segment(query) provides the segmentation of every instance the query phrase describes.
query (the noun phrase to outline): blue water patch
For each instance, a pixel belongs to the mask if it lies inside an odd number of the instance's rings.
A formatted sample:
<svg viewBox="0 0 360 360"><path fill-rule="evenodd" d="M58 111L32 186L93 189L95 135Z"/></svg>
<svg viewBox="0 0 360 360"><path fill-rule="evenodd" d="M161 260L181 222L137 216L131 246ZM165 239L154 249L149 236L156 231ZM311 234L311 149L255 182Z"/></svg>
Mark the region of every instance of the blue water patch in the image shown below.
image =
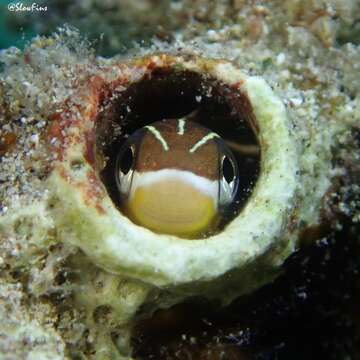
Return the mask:
<svg viewBox="0 0 360 360"><path fill-rule="evenodd" d="M29 20L30 12L22 11L15 11L14 8L15 4L23 4L23 6L30 6L34 1L18 1L0 0L0 49L7 48L11 46L15 46L19 48L23 48L26 43L32 38L36 35L33 23Z"/></svg>

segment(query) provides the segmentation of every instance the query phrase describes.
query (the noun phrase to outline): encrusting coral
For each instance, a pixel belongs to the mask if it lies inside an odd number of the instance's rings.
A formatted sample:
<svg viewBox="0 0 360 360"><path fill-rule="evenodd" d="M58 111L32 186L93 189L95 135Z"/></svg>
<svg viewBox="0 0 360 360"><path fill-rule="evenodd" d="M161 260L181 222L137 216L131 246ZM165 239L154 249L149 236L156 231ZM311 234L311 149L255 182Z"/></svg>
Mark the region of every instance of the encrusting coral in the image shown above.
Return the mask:
<svg viewBox="0 0 360 360"><path fill-rule="evenodd" d="M358 143L360 108L359 86L360 81L358 36L349 30L354 24L353 13L346 9L356 8L356 0L346 7L335 1L326 7L322 2L311 1L271 2L267 5L238 1L210 6L208 2L198 1L186 11L185 1L174 4L174 13L186 12L194 26L175 33L172 43L156 40L147 48L135 47L126 54L108 59L97 56L89 43L75 29L63 28L48 37L37 37L22 50L11 48L1 52L0 103L0 265L1 275L0 332L1 336L0 351L8 359L22 358L20 343L26 343L30 358L73 358L77 357L104 359L125 358L131 355L130 336L137 319L151 314L159 305L166 307L191 294L213 297L208 289L175 287L183 281L179 276L177 285L173 286L171 276L152 280L147 269L131 277L131 272L118 271L110 253L92 257L81 236L70 240L71 227L80 219L76 214L70 219L69 210L74 203L69 202L71 187L63 187L54 174L54 165L59 162L58 146L65 144L68 138L76 135L77 127L57 128L58 119L65 114L79 115L79 119L92 107L83 99L95 79L101 79L96 86L106 86L119 78L119 64L123 64L134 82L141 78L141 65L137 74L131 63L149 63L153 55L164 53L187 68L193 59L208 59L214 63L231 62L247 79L258 75L271 87L286 109L298 163L293 168L296 181L296 202L286 223L296 234L296 239L284 257L278 257L278 267L294 249L323 238L323 227L337 229L343 226L342 219L347 216L354 225L360 221L359 204L359 147ZM225 20L224 13L235 10L235 19ZM62 205L66 209L69 221L62 221ZM274 274L265 280L259 278L259 285L272 279ZM228 298L233 298L237 293L235 289ZM220 11L223 17L211 15ZM127 85L118 84L124 92ZM167 285L160 292L157 286ZM73 163L75 173L78 164Z"/></svg>

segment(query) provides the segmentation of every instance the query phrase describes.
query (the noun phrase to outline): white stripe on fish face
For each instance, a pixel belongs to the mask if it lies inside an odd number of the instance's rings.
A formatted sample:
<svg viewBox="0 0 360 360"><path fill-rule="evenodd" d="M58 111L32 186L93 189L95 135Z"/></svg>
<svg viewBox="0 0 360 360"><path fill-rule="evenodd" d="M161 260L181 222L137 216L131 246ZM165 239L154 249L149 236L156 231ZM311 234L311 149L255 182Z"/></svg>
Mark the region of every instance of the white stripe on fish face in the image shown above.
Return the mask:
<svg viewBox="0 0 360 360"><path fill-rule="evenodd" d="M189 153L194 153L197 149L204 145L209 141L214 138L220 137L219 135L213 132L211 132L203 137L189 149ZM153 126L149 125L150 126L145 126L144 128L149 130L161 144L165 151L168 151L170 148L167 142L164 138L159 130ZM183 118L178 120L178 129L177 134L181 136L185 134L186 119Z"/></svg>
<svg viewBox="0 0 360 360"><path fill-rule="evenodd" d="M218 195L219 189L219 184L218 180L211 180L201 176L195 174L189 171L174 169L163 169L161 170L144 172L140 173L136 171L133 172L132 179L131 190L129 195L132 196L138 187L151 185L161 181L172 180L177 180L185 183L195 188L200 191L206 195L210 196L214 199L214 203L217 204ZM127 190L124 187L124 194Z"/></svg>
<svg viewBox="0 0 360 360"><path fill-rule="evenodd" d="M159 130L158 130L153 126L145 126L145 128L149 130L161 144L166 152L167 151L169 150L169 147L166 141L161 134Z"/></svg>
<svg viewBox="0 0 360 360"><path fill-rule="evenodd" d="M184 135L185 131L185 120L183 119L179 119L178 122L178 130L177 134L180 135Z"/></svg>
<svg viewBox="0 0 360 360"><path fill-rule="evenodd" d="M201 139L195 144L192 147L189 151L190 153L194 153L197 149L205 144L210 140L214 138L219 137L219 135L213 132L208 134Z"/></svg>

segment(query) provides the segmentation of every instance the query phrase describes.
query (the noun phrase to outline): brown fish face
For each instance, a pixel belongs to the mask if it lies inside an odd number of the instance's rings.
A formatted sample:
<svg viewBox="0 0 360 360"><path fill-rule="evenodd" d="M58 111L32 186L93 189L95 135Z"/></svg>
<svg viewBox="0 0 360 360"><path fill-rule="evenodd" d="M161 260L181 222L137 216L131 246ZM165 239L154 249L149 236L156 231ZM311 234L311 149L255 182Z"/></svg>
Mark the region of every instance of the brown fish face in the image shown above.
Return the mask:
<svg viewBox="0 0 360 360"><path fill-rule="evenodd" d="M239 173L236 161L231 151L219 135L196 123L185 118L160 121L144 127L133 134L120 149L117 160L116 173L122 211L134 222L156 232L176 235L188 238L201 237L215 230L225 212L234 201L239 181Z"/></svg>

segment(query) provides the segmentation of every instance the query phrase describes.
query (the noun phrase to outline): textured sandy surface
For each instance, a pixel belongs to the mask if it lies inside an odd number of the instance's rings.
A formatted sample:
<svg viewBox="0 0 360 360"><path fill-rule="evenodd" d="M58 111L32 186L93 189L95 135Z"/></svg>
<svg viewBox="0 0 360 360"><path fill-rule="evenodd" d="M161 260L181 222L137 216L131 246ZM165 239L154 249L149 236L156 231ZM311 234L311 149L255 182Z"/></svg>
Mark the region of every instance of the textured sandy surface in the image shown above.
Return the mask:
<svg viewBox="0 0 360 360"><path fill-rule="evenodd" d="M322 213L325 218L332 212L334 202L338 211L352 218L355 223L360 221L358 194L359 153L355 139L360 128L360 52L359 43L360 39L355 17L358 12L358 1L273 1L269 2L213 1L175 1L166 11L174 20L170 30L162 30L149 46L135 45L125 54L112 59L100 58L78 32L64 28L47 38L37 37L23 51L13 48L3 51L0 56L3 65L0 80L0 276L1 280L0 313L0 359L60 359L77 354L86 358L113 359L119 356L115 344L121 348L128 333L117 325L128 315L115 313L110 305L120 300L113 296L113 288L131 286L123 279L114 277L95 267L75 248L56 243L56 230L44 204L50 192L43 185L55 155L45 151L43 139L53 114L61 111L65 100L78 101L75 89L90 76L99 72L104 67L128 57L147 54L158 51L194 53L211 58L225 58L232 61L249 74L262 76L272 87L286 105L296 127L296 134L302 154L301 175L304 193L300 195L303 208L309 210L301 213L303 223L318 222L314 216L323 205L318 199L334 184L334 192L330 191ZM130 8L128 19L133 19L141 30L145 9ZM164 7L154 7L149 26L154 30ZM108 41L107 51L114 54L120 50L117 42ZM91 11L91 17L95 23L98 19L96 11ZM110 26L106 35L109 40L114 36ZM130 304L132 299L125 299L123 303ZM169 34L171 41L163 41ZM45 239L39 246L38 238ZM332 225L341 228L341 222ZM341 177L340 185L334 180Z"/></svg>

